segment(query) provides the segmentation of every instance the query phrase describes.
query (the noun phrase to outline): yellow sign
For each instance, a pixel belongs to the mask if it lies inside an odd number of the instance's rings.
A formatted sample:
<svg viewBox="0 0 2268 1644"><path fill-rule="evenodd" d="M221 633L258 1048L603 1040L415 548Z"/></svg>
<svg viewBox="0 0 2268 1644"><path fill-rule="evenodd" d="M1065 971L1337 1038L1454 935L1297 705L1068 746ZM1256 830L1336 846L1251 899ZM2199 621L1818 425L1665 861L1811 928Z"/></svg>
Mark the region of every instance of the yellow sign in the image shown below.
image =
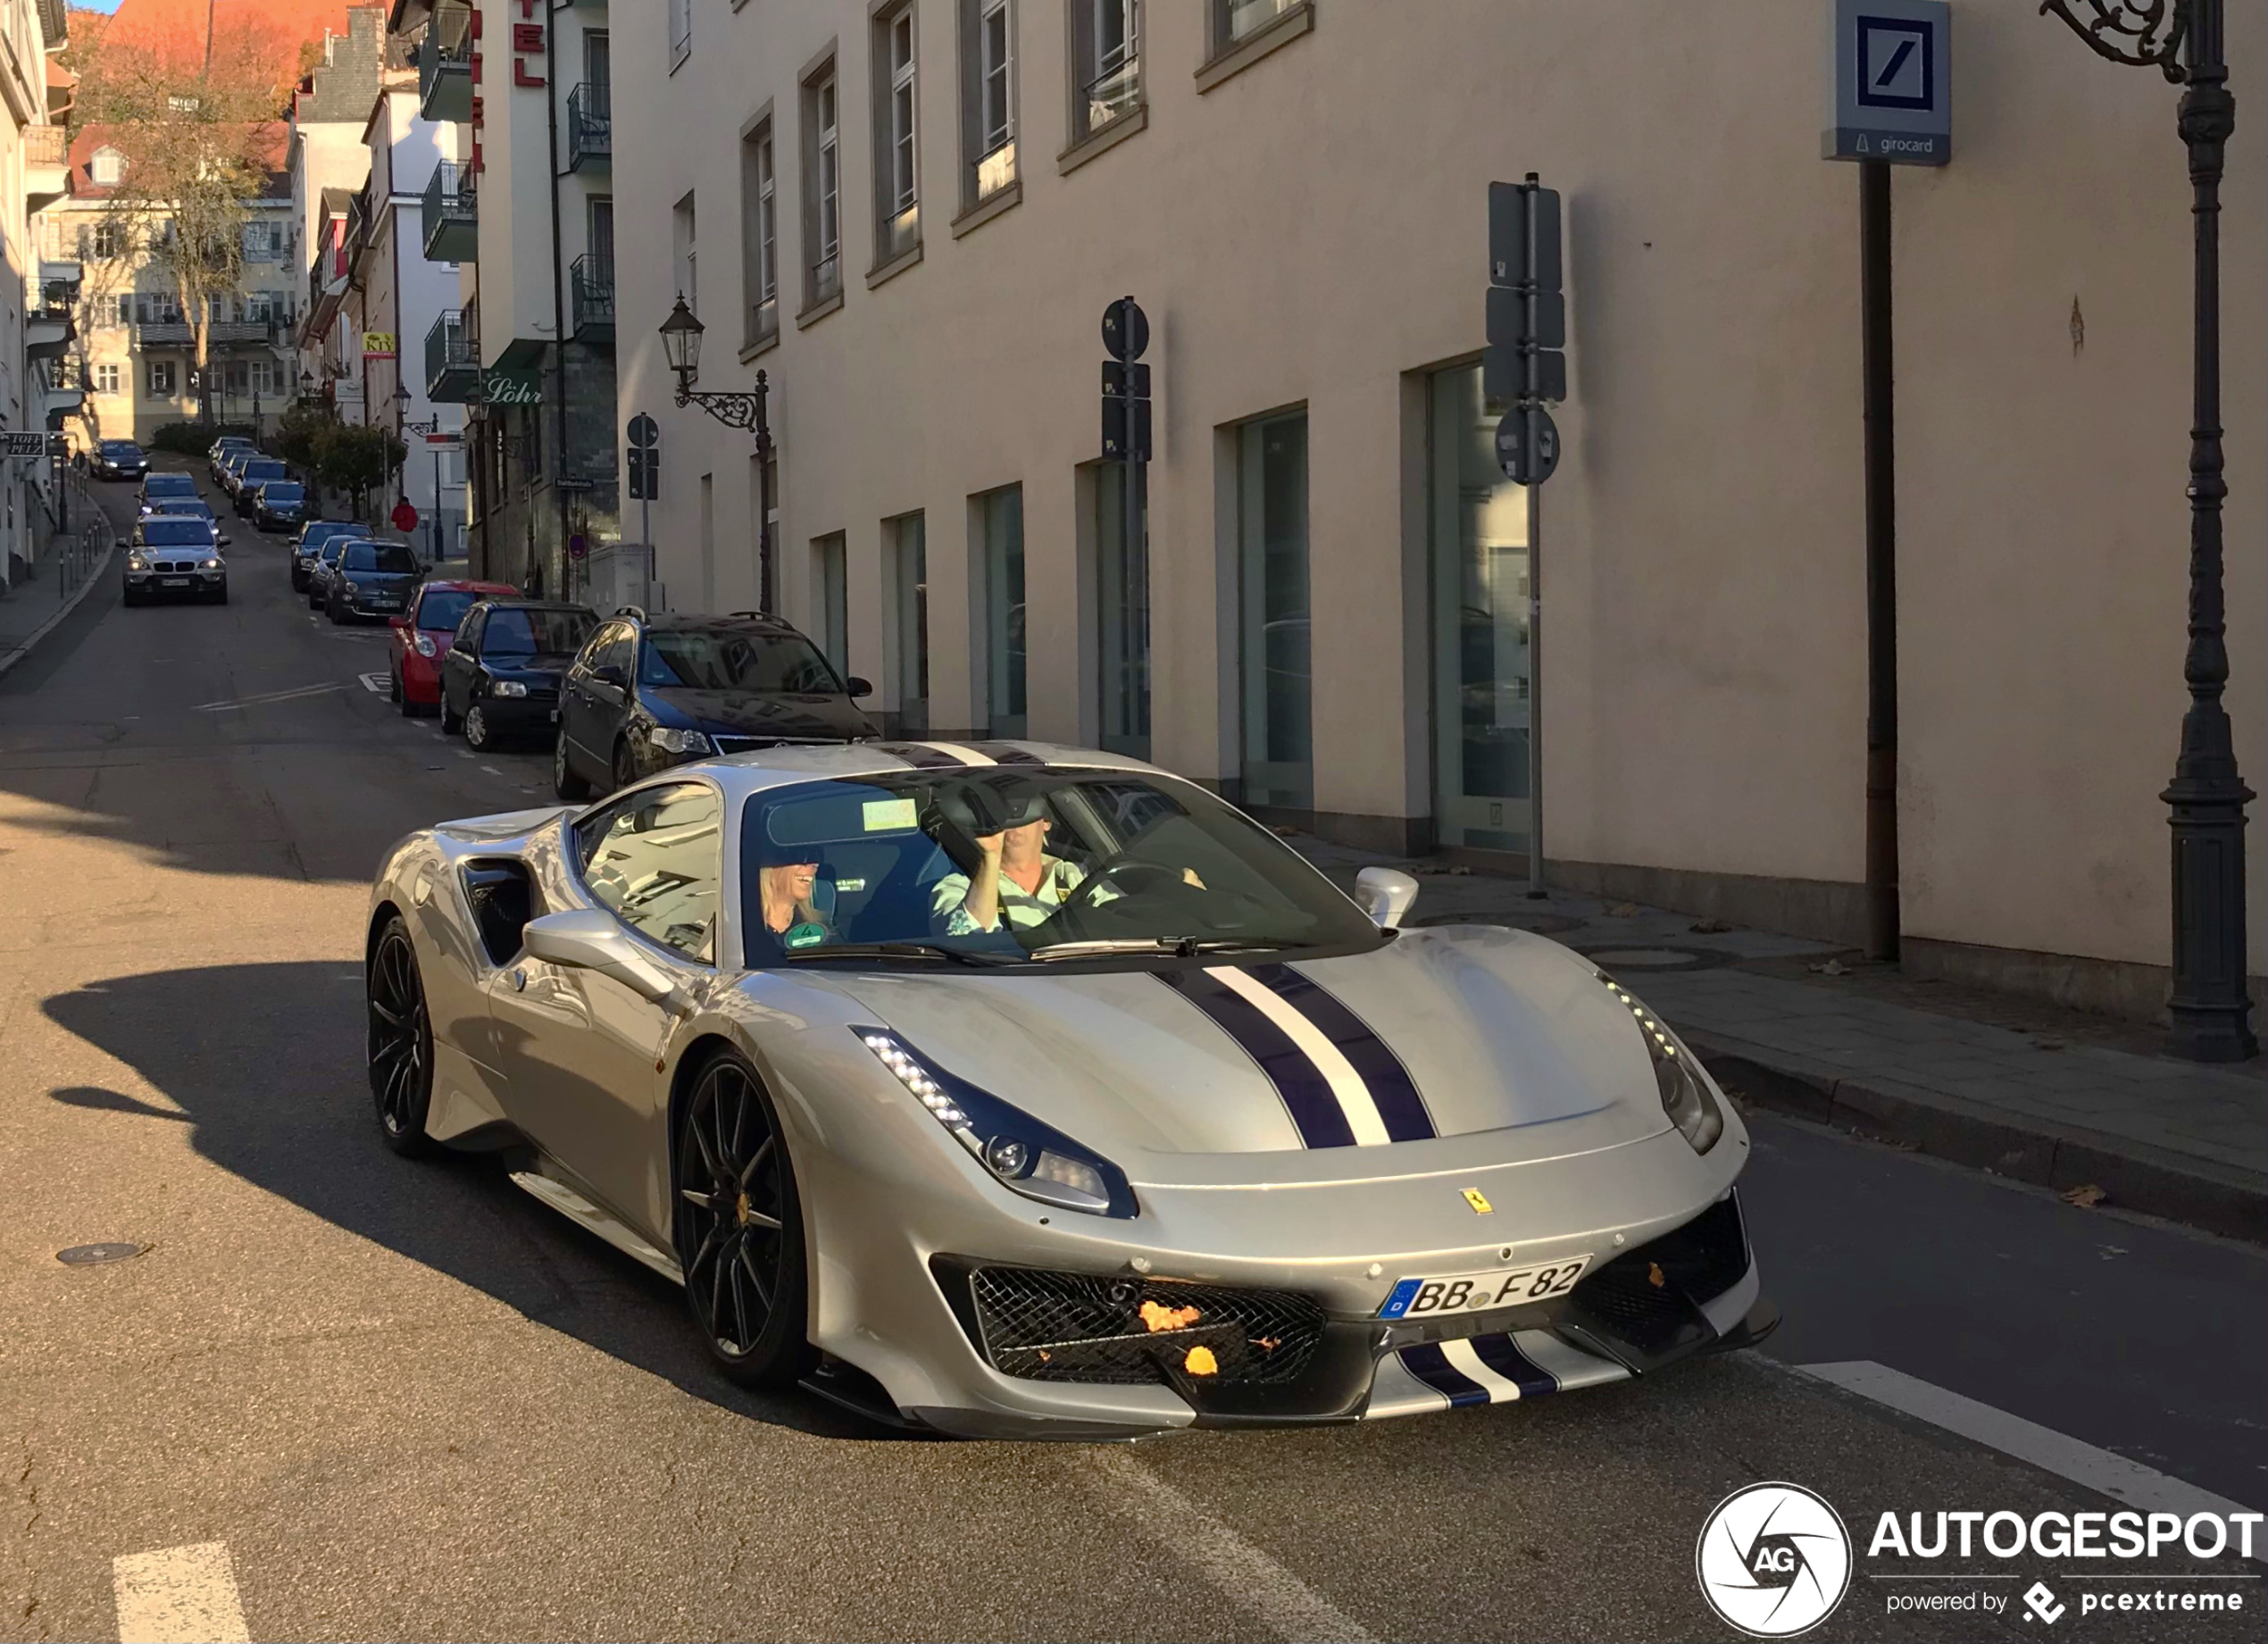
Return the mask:
<svg viewBox="0 0 2268 1644"><path fill-rule="evenodd" d="M396 356L396 334L378 331L365 331L362 338L363 355L365 359L391 359Z"/></svg>
<svg viewBox="0 0 2268 1644"><path fill-rule="evenodd" d="M1492 1214L1492 1206L1486 1197L1479 1189L1469 1188L1462 1190L1463 1197L1475 1214Z"/></svg>

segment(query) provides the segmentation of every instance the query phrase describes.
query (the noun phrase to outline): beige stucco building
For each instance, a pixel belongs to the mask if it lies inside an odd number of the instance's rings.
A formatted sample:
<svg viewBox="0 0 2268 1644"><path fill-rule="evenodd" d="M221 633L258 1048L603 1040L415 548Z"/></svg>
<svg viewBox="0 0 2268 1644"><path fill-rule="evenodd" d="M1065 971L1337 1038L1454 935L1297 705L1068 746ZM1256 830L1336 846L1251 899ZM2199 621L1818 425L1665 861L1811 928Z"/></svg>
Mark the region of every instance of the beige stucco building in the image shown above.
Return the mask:
<svg viewBox="0 0 2268 1644"><path fill-rule="evenodd" d="M1571 396L1557 413L1567 454L1543 495L1545 855L1557 880L1855 942L1863 930L1866 698L1857 173L1822 159L1819 0L1694 7L1660 0L1307 0L1146 6L1130 39L1121 0L846 0L830 6L672 6L616 46L621 421L647 412L662 425L662 497L652 505L660 597L679 609L747 607L760 596L749 436L673 405L656 329L681 289L706 324L700 388L771 387L779 606L863 675L899 725L1119 743L1350 842L1525 852L1526 512L1491 467L1480 387L1487 185L1537 171L1566 198ZM2021 981L2135 1010L2156 997L2170 941L2165 805L2184 692L2190 241L2186 165L2163 79L2105 64L2034 5L1955 0L1954 162L1895 176L1901 908L1909 965ZM2230 706L2246 773L2264 776L2265 346L2268 27L2258 7L2232 7L2228 46L2240 111L2223 196ZM1119 549L1117 470L1098 465L1101 311L1128 293L1148 313L1155 405L1146 574ZM2268 955L2268 868L2255 863L2250 953Z"/></svg>

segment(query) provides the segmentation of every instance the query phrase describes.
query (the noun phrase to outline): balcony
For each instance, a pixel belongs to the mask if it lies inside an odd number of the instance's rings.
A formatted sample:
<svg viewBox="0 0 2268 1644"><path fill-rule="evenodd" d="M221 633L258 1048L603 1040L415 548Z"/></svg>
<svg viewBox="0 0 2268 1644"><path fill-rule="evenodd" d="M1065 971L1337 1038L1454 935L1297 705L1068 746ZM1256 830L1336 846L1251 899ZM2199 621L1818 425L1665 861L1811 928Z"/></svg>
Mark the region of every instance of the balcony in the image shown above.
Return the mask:
<svg viewBox="0 0 2268 1644"><path fill-rule="evenodd" d="M590 168L611 169L611 104L609 82L602 80L581 83L571 91L568 101L568 169L571 171Z"/></svg>
<svg viewBox="0 0 2268 1644"><path fill-rule="evenodd" d="M436 404L463 404L478 402L480 380L478 339L463 310L447 310L438 315L425 339L426 396Z"/></svg>
<svg viewBox="0 0 2268 1644"><path fill-rule="evenodd" d="M63 126L39 125L25 128L22 133L24 174L28 209L35 212L63 196L68 191L68 146L66 130Z"/></svg>
<svg viewBox="0 0 2268 1644"><path fill-rule="evenodd" d="M193 346L195 341L194 327L188 321L177 320L135 323L131 328L131 346L138 349L154 346L171 347Z"/></svg>
<svg viewBox="0 0 2268 1644"><path fill-rule="evenodd" d="M57 288L75 288L81 284L83 274L82 263L79 259L43 257L39 263L39 277L43 288L52 292Z"/></svg>
<svg viewBox="0 0 2268 1644"><path fill-rule="evenodd" d="M428 261L466 263L477 260L477 196L475 175L467 166L455 163L439 162L421 196L423 249Z"/></svg>
<svg viewBox="0 0 2268 1644"><path fill-rule="evenodd" d="M576 259L571 268L571 332L574 340L612 344L615 337L614 275L610 258L598 258L588 254Z"/></svg>
<svg viewBox="0 0 2268 1644"><path fill-rule="evenodd" d="M26 358L29 360L53 359L61 357L76 334L71 304L46 304L29 309L25 314L24 338Z"/></svg>
<svg viewBox="0 0 2268 1644"><path fill-rule="evenodd" d="M423 118L437 122L469 122L472 105L471 41L460 19L459 37L454 44L443 44L445 17L438 13L419 48L420 112Z"/></svg>

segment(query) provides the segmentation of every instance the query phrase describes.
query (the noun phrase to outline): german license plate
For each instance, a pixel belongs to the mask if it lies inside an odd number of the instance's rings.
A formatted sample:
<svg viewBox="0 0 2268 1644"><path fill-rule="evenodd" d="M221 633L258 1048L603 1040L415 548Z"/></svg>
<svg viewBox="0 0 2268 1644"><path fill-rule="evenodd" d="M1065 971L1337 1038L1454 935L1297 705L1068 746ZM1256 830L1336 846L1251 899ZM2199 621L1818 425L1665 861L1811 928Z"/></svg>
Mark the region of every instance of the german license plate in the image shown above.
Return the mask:
<svg viewBox="0 0 2268 1644"><path fill-rule="evenodd" d="M161 579L161 586L169 588L186 588L189 583L189 579L186 577L168 577Z"/></svg>
<svg viewBox="0 0 2268 1644"><path fill-rule="evenodd" d="M1491 1308L1526 1305L1563 1297L1573 1288L1592 1258L1588 1253L1554 1262L1437 1277L1408 1277L1398 1281L1377 1316L1390 1320L1410 1319Z"/></svg>

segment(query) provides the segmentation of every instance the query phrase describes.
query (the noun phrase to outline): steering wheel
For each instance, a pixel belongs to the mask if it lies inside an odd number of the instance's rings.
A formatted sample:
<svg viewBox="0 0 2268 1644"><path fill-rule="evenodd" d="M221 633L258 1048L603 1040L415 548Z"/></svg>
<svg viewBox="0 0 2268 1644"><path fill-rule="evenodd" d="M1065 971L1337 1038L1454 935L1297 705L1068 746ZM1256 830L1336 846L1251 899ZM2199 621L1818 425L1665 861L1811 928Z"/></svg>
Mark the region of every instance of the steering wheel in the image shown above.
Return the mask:
<svg viewBox="0 0 2268 1644"><path fill-rule="evenodd" d="M1180 885L1184 883L1178 871L1155 863L1121 860L1106 864L1088 875L1058 908L1057 915L1078 913L1096 905L1098 891L1107 886L1122 897L1137 896L1166 884Z"/></svg>

